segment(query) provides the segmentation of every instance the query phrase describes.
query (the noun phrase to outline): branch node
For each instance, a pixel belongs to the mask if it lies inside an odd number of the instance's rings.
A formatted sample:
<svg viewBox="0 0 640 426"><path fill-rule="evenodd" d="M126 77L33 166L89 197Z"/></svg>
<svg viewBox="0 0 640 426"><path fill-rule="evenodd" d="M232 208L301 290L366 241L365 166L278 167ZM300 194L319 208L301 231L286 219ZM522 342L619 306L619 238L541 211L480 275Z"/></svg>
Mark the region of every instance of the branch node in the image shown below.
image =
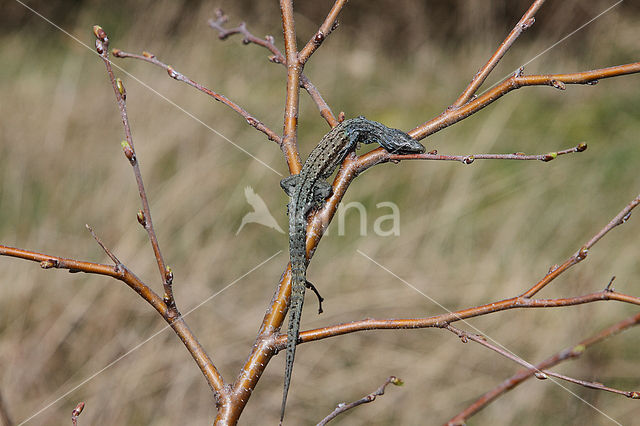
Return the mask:
<svg viewBox="0 0 640 426"><path fill-rule="evenodd" d="M42 269L48 269L53 268L58 266L58 261L55 259L48 259L41 262L40 261L40 265Z"/></svg>
<svg viewBox="0 0 640 426"><path fill-rule="evenodd" d="M612 288L612 284L616 277L617 276L612 276L612 277L607 285L604 290L604 292L614 292L614 289Z"/></svg>
<svg viewBox="0 0 640 426"><path fill-rule="evenodd" d="M535 371L534 374L537 379L544 380L548 379L548 377L544 372L540 371Z"/></svg>
<svg viewBox="0 0 640 426"><path fill-rule="evenodd" d="M521 24L521 28L523 31L531 27L535 22L535 17L532 17L528 19Z"/></svg>
<svg viewBox="0 0 640 426"><path fill-rule="evenodd" d="M122 147L125 155L131 164L131 165L135 165L136 163L136 158L135 153L132 148L128 141L124 140L120 142Z"/></svg>
<svg viewBox="0 0 640 426"><path fill-rule="evenodd" d="M588 250L589 251L587 247L583 246L578 252L576 255L576 260L579 262L585 259L588 254Z"/></svg>
<svg viewBox="0 0 640 426"><path fill-rule="evenodd" d="M168 65L167 68L167 72L170 77L178 80L179 74L178 72L174 70L172 66Z"/></svg>
<svg viewBox="0 0 640 426"><path fill-rule="evenodd" d="M139 223L144 227L146 227L146 219L143 211L141 209L137 212L136 216Z"/></svg>
<svg viewBox="0 0 640 426"><path fill-rule="evenodd" d="M541 159L541 161L546 162L548 162L554 160L556 157L557 159L558 153L556 152L552 152L545 154Z"/></svg>
<svg viewBox="0 0 640 426"><path fill-rule="evenodd" d="M514 77L517 77L515 78L521 77L524 73L524 66L519 67L514 73Z"/></svg>
<svg viewBox="0 0 640 426"><path fill-rule="evenodd" d="M557 89L561 90L565 90L566 88L566 87L565 83L561 81L556 79L552 79L550 82L551 86L552 86Z"/></svg>
<svg viewBox="0 0 640 426"><path fill-rule="evenodd" d="M631 211L630 211L626 214L625 214L621 220L621 223L626 223L631 217Z"/></svg>
<svg viewBox="0 0 640 426"><path fill-rule="evenodd" d="M124 101L126 101L126 90L120 77L116 78L116 85L121 98Z"/></svg>

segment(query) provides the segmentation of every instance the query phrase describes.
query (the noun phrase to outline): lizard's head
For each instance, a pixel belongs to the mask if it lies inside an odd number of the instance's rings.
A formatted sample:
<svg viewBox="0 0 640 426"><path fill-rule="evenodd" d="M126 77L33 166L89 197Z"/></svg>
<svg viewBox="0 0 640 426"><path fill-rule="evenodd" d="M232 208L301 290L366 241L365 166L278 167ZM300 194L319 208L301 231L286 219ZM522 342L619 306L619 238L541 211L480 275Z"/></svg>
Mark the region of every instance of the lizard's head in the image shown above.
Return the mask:
<svg viewBox="0 0 640 426"><path fill-rule="evenodd" d="M393 144L392 149L388 149L388 146L383 146L390 152L396 154L417 154L424 153L426 150L424 146L406 133L398 129L389 129L394 133L393 140Z"/></svg>

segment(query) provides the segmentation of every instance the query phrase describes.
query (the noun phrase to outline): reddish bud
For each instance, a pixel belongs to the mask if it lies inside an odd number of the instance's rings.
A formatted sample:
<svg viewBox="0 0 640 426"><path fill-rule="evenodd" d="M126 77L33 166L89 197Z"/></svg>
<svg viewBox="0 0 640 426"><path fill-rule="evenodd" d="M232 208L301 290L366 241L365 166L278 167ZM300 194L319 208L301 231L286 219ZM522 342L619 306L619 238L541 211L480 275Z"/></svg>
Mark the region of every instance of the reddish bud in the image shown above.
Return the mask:
<svg viewBox="0 0 640 426"><path fill-rule="evenodd" d="M149 58L150 59L155 58L155 55L149 52L145 51L143 51L142 54L145 58Z"/></svg>
<svg viewBox="0 0 640 426"><path fill-rule="evenodd" d="M97 39L103 42L107 42L108 40L107 36L104 30L98 25L94 25L93 28L93 32Z"/></svg>
<svg viewBox="0 0 640 426"><path fill-rule="evenodd" d="M130 144L126 141L122 141L121 144L122 147L125 155L129 161L133 164L134 164L136 160L135 158L135 154Z"/></svg>
<svg viewBox="0 0 640 426"><path fill-rule="evenodd" d="M169 75L171 77L175 79L179 78L178 77L178 73L169 65L168 67L167 65L167 72Z"/></svg>
<svg viewBox="0 0 640 426"><path fill-rule="evenodd" d="M433 155L437 155L438 153L437 149L435 149L433 150L428 152L428 154Z"/></svg>
<svg viewBox="0 0 640 426"><path fill-rule="evenodd" d="M103 43L98 39L96 39L95 44L96 51L101 55L103 55L105 51L105 49Z"/></svg>
<svg viewBox="0 0 640 426"><path fill-rule="evenodd" d="M142 210L138 210L137 215L137 219L140 224L144 227L146 226L146 219L143 211Z"/></svg>
<svg viewBox="0 0 640 426"><path fill-rule="evenodd" d="M166 266L165 277L165 278L167 285L172 285L173 280L174 276L172 270L170 266Z"/></svg>
<svg viewBox="0 0 640 426"><path fill-rule="evenodd" d="M75 417L79 416L82 412L85 406L85 404L84 402L80 402L74 409L72 412L72 416L76 416Z"/></svg>
<svg viewBox="0 0 640 426"><path fill-rule="evenodd" d="M476 158L472 155L471 155L464 157L462 160L463 163L467 165L473 163L475 159Z"/></svg>
<svg viewBox="0 0 640 426"><path fill-rule="evenodd" d="M552 79L550 83L554 88L561 90L565 90L566 88L566 86L564 82L554 79Z"/></svg>
<svg viewBox="0 0 640 426"><path fill-rule="evenodd" d="M587 144L583 142L576 147L576 151L578 152L582 152L586 150L587 148Z"/></svg>
<svg viewBox="0 0 640 426"><path fill-rule="evenodd" d="M318 31L315 35L313 40L315 44L319 44L323 42L325 38L325 34L321 31Z"/></svg>
<svg viewBox="0 0 640 426"><path fill-rule="evenodd" d="M49 269L54 267L57 265L57 261L52 259L48 259L41 262L40 265L42 269Z"/></svg>
<svg viewBox="0 0 640 426"><path fill-rule="evenodd" d="M121 50L116 48L113 48L111 51L112 55L116 57L122 57L125 55L123 55Z"/></svg>
<svg viewBox="0 0 640 426"><path fill-rule="evenodd" d="M556 157L557 159L557 152L551 152L546 154L545 154L541 160L545 162L547 162L555 159Z"/></svg>

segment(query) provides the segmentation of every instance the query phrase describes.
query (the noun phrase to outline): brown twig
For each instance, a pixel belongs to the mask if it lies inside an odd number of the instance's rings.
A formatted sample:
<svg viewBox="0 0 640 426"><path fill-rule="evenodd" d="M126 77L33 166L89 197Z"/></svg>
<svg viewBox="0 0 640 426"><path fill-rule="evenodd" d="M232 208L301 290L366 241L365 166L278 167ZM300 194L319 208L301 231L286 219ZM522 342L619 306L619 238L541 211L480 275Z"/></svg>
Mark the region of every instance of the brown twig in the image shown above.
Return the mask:
<svg viewBox="0 0 640 426"><path fill-rule="evenodd" d="M496 86L458 108L448 109L436 117L407 132L415 139L420 140L447 127L460 121L484 108L511 91L527 86L550 86L563 91L566 84L595 84L598 80L640 72L640 62L576 73L543 75L522 75L522 69Z"/></svg>
<svg viewBox="0 0 640 426"><path fill-rule="evenodd" d="M345 4L347 0L336 0L333 6L324 21L315 35L311 38L300 52L299 55L299 61L301 65L305 64L313 53L317 50L322 43L337 26L337 17Z"/></svg>
<svg viewBox="0 0 640 426"><path fill-rule="evenodd" d="M114 48L111 53L116 57L121 58L131 58L141 60L153 64L166 70L169 76L177 80L185 83L208 95L232 109L244 118L248 124L267 135L268 139L274 141L280 145L281 141L281 137L263 123L237 104L229 99L225 96L213 91L198 83L181 73L171 66L159 61L155 55L145 52L141 55L130 53Z"/></svg>
<svg viewBox="0 0 640 426"><path fill-rule="evenodd" d="M468 102L473 96L484 82L491 72L513 44L516 40L523 32L534 24L535 20L534 16L546 0L536 0L530 7L485 65L478 71L470 83L457 100L452 104L450 108L454 109L458 108Z"/></svg>
<svg viewBox="0 0 640 426"><path fill-rule="evenodd" d="M378 389L360 399L350 403L340 403L333 412L320 421L316 426L323 426L339 415L351 409L363 404L372 402L379 396L384 395L385 389L389 384L393 384L397 386L403 386L403 381L394 376L390 376L385 381Z"/></svg>
<svg viewBox="0 0 640 426"><path fill-rule="evenodd" d="M588 148L586 143L581 143L576 146L571 148L559 151L551 152L545 154L527 155L521 152L510 154L483 154L461 155L447 155L439 154L434 151L423 154L391 154L382 149L382 159L377 162L409 160L429 160L452 161L458 161L464 164L470 164L477 160L537 160L545 162L551 161L559 156L584 151ZM385 151L388 155L384 155Z"/></svg>
<svg viewBox="0 0 640 426"><path fill-rule="evenodd" d="M107 35L103 29L98 26L94 26L94 33L96 37L96 49L105 64L108 76L113 87L124 128L126 141L121 142L125 155L132 166L138 187L142 205L143 218L142 223L148 234L159 269L164 289L164 295L163 299L175 316L179 316L175 304L172 287L173 275L170 269L168 269L164 261L153 225L151 215L148 199L146 194L138 160L136 156L126 108L126 92L123 84L121 80L115 78L109 58L108 45L109 41Z"/></svg>
<svg viewBox="0 0 640 426"><path fill-rule="evenodd" d="M296 39L296 33L293 10L293 0L280 0L280 6L283 29L287 72L286 95L285 103L283 141L281 146L287 160L290 174L299 174L301 167L301 160L297 144L297 132L299 100L300 75L303 67L299 60Z"/></svg>
<svg viewBox="0 0 640 426"><path fill-rule="evenodd" d="M640 399L640 392L634 391L624 391L606 386L600 383L578 379L565 375L553 372L546 369L542 370L537 368L523 359L504 349L490 342L483 336L467 332L450 325L445 325L444 328L459 336L464 343L470 340L480 344L521 365L534 371L534 376L539 379L544 380L550 376L589 388L614 393L634 399Z"/></svg>
<svg viewBox="0 0 640 426"><path fill-rule="evenodd" d="M589 250L605 235L613 229L629 220L632 211L640 202L640 194L626 206L604 227L599 231L584 245L572 256L561 265L552 267L550 271L537 283L532 287L520 296L526 298L531 297L537 293L562 273L571 267L584 259L587 255Z"/></svg>
<svg viewBox="0 0 640 426"><path fill-rule="evenodd" d="M615 300L640 306L640 297L633 296L621 293L602 290L602 291L574 297L554 299L535 299L519 297L515 297L470 308L429 317L400 319L375 319L371 318L300 332L299 344L362 331L400 329L411 329L439 327L449 323L506 310L528 308L547 308L572 306L600 301ZM280 335L275 342L279 350L286 346L286 335Z"/></svg>
<svg viewBox="0 0 640 426"><path fill-rule="evenodd" d="M519 372L504 381L494 388L484 394L465 409L456 415L447 422L447 426L463 425L468 419L499 397L533 376L536 371L547 369L559 364L565 361L575 359L581 356L589 347L640 323L640 314L636 314L621 321L580 342L557 353L536 365L532 370L531 368Z"/></svg>
<svg viewBox="0 0 640 426"><path fill-rule="evenodd" d="M81 261L38 253L6 246L0 244L0 256L8 256L38 262L43 269L65 269L71 272L81 272L109 276L123 282L136 292L156 310L174 330L194 359L200 368L208 383L214 392L216 399L220 400L228 396L225 390L222 377L215 367L213 363L186 324L181 316L177 317L167 306L163 299L124 265L120 268L109 265Z"/></svg>
<svg viewBox="0 0 640 426"><path fill-rule="evenodd" d="M81 402L77 404L77 406L73 409L72 414L72 418L71 416L72 424L73 426L77 426L77 420L79 416L82 412L85 406L85 402Z"/></svg>
<svg viewBox="0 0 640 426"><path fill-rule="evenodd" d="M0 422L2 426L13 426L13 422L11 416L10 416L8 408L2 396L2 394L0 391Z"/></svg>
<svg viewBox="0 0 640 426"><path fill-rule="evenodd" d="M85 226L89 231L94 239L107 255L114 263L116 269L120 269L124 266L120 260L109 250L95 233L93 229L87 223Z"/></svg>
<svg viewBox="0 0 640 426"><path fill-rule="evenodd" d="M243 44L248 44L252 43L263 47L270 51L273 55L269 58L271 62L280 64L286 67L286 58L275 45L273 36L267 36L263 39L256 37L246 28L246 24L243 22L236 27L227 29L223 25L228 22L228 18L220 9L216 9L216 19L210 19L208 23L210 27L217 31L220 39L224 40L232 35L239 34L243 36L242 40ZM300 73L300 84L308 93L316 105L321 115L332 128L339 123L329 106L313 83L306 77L304 73Z"/></svg>

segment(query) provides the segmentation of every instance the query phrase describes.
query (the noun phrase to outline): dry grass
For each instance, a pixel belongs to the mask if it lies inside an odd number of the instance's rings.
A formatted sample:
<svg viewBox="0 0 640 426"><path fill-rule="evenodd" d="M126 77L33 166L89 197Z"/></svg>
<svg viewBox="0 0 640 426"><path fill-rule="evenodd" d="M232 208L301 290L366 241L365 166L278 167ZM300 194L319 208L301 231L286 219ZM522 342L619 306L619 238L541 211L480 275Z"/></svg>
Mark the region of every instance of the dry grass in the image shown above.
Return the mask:
<svg viewBox="0 0 640 426"><path fill-rule="evenodd" d="M307 308L303 328L362 318L423 316L443 310L358 254L357 248L450 309L480 304L517 293L542 277L550 265L563 261L638 193L640 91L637 75L602 82L594 87L569 87L565 94L545 88L522 89L466 121L424 141L441 152L546 152L588 141L589 151L547 163L476 162L471 166L450 163L414 162L376 167L355 182L345 201L361 201L369 207L369 232L377 215L376 203L393 200L401 209L401 237L358 236L358 222L351 219L345 237L333 232L321 244L308 275L326 297L325 314L319 317ZM100 59L51 28L49 40L35 39L26 32L4 34L0 40L0 243L37 251L92 261L107 261L83 226L87 222L131 269L150 282L158 282L151 249L134 217L139 204L133 177L118 143L123 137L116 107ZM176 299L184 312L219 291L280 249L283 253L191 313L187 320L227 380L233 378L245 358L287 258L287 236L252 224L234 235L246 211L243 188L252 185L286 230L286 198L278 186L280 177L124 75L135 142L165 257L174 270ZM165 323L129 289L107 278L42 270L33 264L3 257L0 288L0 388L15 420L23 421L162 329ZM438 330L360 333L299 347L287 416L290 424L311 424L327 414L337 402L360 398L392 374L405 379L404 388L390 388L384 397L341 418L342 424L438 424L517 369L511 362ZM452 101L501 36L446 51L426 41L406 61L375 50L375 39L359 46L346 29L335 33L309 64L307 72L337 111L359 114L405 129L438 113ZM30 424L64 424L78 400L88 403L79 424L209 424L215 413L213 398L192 360L172 333L164 331L41 413ZM204 23L212 8L195 11L179 34L171 34L172 2L148 12L146 28L115 28L110 34L113 46L132 51L149 50L189 76L233 98L273 128L280 131L284 89L282 68L264 62L264 52L236 41L218 42ZM538 360L635 311L631 307L611 302L565 309L506 312L472 321L473 325L529 361ZM625 17L622 6L526 68L530 72L566 72L638 60L636 23ZM477 416L476 424L610 424L610 420L549 381L525 384ZM586 293L603 287L616 274L616 287L634 294L640 270L636 253L640 222L632 220L596 246L586 260L543 293L547 297ZM117 61L121 66L280 172L286 171L279 149L229 111L145 64ZM640 331L632 330L589 351L582 359L557 370L628 389L639 389L636 340ZM281 395L283 360L278 356L267 370L243 414L243 424L276 423ZM567 385L571 391L625 425L640 415L636 401ZM553 42L527 33L495 75L502 76ZM300 135L305 156L326 129L306 96L302 103ZM91 44L90 27L102 17L88 8L71 29ZM279 31L276 23L255 29L256 34ZM303 29L314 27L300 18Z"/></svg>

